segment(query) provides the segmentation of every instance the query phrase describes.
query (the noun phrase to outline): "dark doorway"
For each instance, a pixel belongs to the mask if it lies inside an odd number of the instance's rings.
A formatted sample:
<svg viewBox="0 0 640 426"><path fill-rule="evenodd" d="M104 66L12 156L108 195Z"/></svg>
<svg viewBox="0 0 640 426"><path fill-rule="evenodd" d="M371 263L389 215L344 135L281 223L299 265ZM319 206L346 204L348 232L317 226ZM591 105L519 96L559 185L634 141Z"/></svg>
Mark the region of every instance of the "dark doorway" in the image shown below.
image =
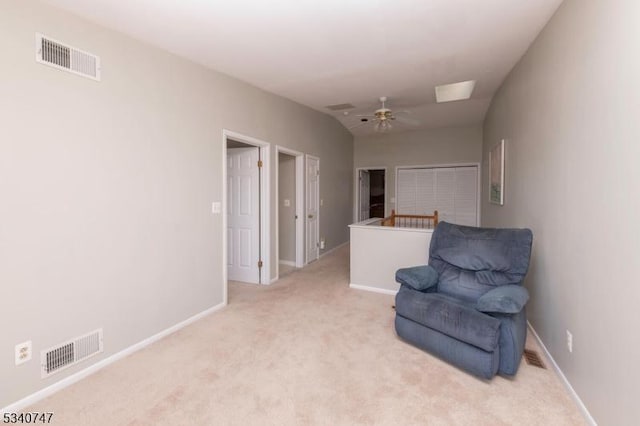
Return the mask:
<svg viewBox="0 0 640 426"><path fill-rule="evenodd" d="M363 168L358 170L357 202L358 212L357 217L359 222L365 220L372 218L385 218L385 179L386 169L369 169Z"/></svg>
<svg viewBox="0 0 640 426"><path fill-rule="evenodd" d="M370 170L370 203L370 218L385 218L385 170Z"/></svg>

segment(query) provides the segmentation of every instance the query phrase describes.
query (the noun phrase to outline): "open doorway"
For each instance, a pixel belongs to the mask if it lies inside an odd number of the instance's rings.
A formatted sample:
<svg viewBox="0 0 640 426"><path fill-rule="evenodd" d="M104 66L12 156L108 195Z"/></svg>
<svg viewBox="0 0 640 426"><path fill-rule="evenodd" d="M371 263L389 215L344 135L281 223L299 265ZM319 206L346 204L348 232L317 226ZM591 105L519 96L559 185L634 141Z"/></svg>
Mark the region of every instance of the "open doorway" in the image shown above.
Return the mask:
<svg viewBox="0 0 640 426"><path fill-rule="evenodd" d="M223 130L223 213L223 226L224 294L225 303L227 303L228 287L228 280L257 284L269 284L269 228L270 224L269 213L269 144L260 140L229 131Z"/></svg>
<svg viewBox="0 0 640 426"><path fill-rule="evenodd" d="M365 168L356 168L356 221L358 222L372 218L384 218L386 214L386 168L378 167L369 167Z"/></svg>
<svg viewBox="0 0 640 426"><path fill-rule="evenodd" d="M280 277L296 269L304 266L303 244L304 190L303 182L304 174L304 154L277 145L276 150L278 159L276 163L277 193L277 246L278 250L277 277Z"/></svg>

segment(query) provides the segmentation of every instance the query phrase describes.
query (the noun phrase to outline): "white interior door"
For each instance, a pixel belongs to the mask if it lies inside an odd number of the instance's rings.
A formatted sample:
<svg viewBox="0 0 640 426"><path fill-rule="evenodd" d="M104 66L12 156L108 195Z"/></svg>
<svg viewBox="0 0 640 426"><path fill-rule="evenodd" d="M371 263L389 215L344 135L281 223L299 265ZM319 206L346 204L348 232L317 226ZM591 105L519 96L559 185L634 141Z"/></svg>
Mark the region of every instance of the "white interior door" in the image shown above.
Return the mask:
<svg viewBox="0 0 640 426"><path fill-rule="evenodd" d="M359 221L362 221L370 218L370 174L368 170L359 170L359 191L360 203L359 210L360 214Z"/></svg>
<svg viewBox="0 0 640 426"><path fill-rule="evenodd" d="M318 219L319 211L319 159L311 156L306 156L306 184L307 188L306 207L306 248L307 262L311 262L318 259L319 255L319 223Z"/></svg>
<svg viewBox="0 0 640 426"><path fill-rule="evenodd" d="M260 270L258 264L260 257L260 252L259 169L258 165L259 155L259 147L251 148L232 148L227 150L227 158L228 230L227 240L228 244L228 279L231 280L252 283L259 283Z"/></svg>

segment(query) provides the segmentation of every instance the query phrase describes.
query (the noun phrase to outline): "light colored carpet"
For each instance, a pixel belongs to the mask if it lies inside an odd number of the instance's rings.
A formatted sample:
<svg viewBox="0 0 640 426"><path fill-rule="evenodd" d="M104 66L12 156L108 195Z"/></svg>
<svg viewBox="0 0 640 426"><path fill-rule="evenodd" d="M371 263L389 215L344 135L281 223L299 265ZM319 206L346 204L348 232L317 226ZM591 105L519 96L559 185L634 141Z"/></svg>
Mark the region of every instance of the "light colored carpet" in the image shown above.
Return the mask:
<svg viewBox="0 0 640 426"><path fill-rule="evenodd" d="M345 247L301 270L295 271L269 287L230 283L228 307L146 348L33 406L29 410L55 412L54 424L63 425L291 425L341 425L364 424L397 425L497 425L584 424L584 420L554 372L523 364L514 380L497 377L491 382L481 381L398 339L393 328L393 297L348 288L349 248ZM538 349L530 338L527 346Z"/></svg>
<svg viewBox="0 0 640 426"><path fill-rule="evenodd" d="M289 265L281 263L279 265L278 275L279 273L279 278L282 278L298 269L294 266Z"/></svg>

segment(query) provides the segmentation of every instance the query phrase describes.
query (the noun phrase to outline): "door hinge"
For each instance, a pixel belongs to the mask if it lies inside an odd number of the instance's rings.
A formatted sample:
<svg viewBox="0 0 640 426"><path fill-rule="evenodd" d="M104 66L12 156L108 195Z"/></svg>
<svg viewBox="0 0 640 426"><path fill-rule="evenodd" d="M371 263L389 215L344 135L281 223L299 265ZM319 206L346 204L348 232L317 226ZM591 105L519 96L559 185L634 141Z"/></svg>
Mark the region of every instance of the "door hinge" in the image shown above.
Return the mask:
<svg viewBox="0 0 640 426"><path fill-rule="evenodd" d="M263 267L263 262L264 261L260 260L258 262L258 267L261 268Z"/></svg>
<svg viewBox="0 0 640 426"><path fill-rule="evenodd" d="M262 160L258 160L257 164L258 168L262 168L263 167L263 163Z"/></svg>

